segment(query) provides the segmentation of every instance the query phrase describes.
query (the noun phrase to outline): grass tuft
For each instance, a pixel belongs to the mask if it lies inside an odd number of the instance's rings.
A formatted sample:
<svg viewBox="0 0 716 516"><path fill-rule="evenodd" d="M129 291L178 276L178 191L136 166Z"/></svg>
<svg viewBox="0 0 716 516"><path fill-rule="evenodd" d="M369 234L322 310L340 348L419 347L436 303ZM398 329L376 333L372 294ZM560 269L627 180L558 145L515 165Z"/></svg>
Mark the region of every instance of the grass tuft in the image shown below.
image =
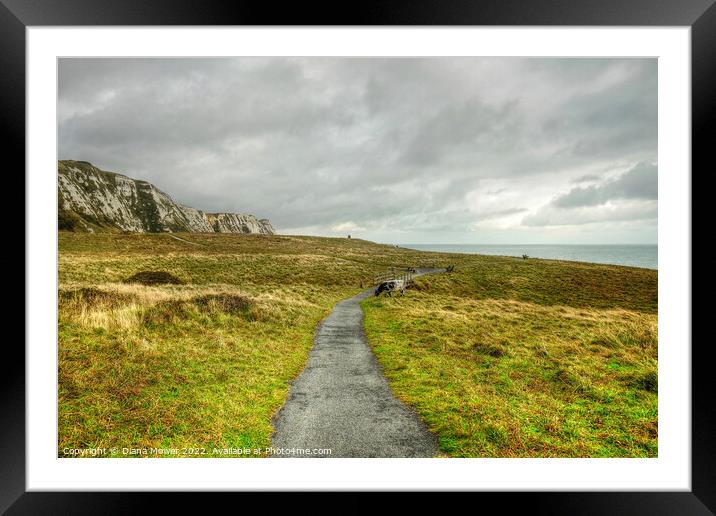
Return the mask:
<svg viewBox="0 0 716 516"><path fill-rule="evenodd" d="M206 310L213 311L219 311L234 314L246 313L254 304L251 300L244 296L222 293L220 294L210 294L201 296L192 300L195 304Z"/></svg>
<svg viewBox="0 0 716 516"><path fill-rule="evenodd" d="M94 306L102 305L106 307L115 307L127 304L136 299L135 295L103 290L92 287L82 287L78 288L58 291L58 296L60 304L65 305L83 305Z"/></svg>
<svg viewBox="0 0 716 516"><path fill-rule="evenodd" d="M633 381L632 384L636 387L643 390L654 393L658 393L658 375L656 371L652 370L636 376Z"/></svg>
<svg viewBox="0 0 716 516"><path fill-rule="evenodd" d="M490 356L496 358L502 357L506 352L506 348L502 345L490 343L483 343L474 343L471 348L477 353Z"/></svg>

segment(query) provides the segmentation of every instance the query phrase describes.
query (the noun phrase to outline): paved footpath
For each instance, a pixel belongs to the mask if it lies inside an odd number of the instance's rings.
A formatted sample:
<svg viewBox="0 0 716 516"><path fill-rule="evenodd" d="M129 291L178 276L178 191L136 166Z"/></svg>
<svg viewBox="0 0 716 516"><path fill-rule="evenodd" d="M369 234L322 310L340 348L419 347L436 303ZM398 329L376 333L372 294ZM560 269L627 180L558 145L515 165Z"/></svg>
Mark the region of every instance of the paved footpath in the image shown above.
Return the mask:
<svg viewBox="0 0 716 516"><path fill-rule="evenodd" d="M374 293L371 289L338 303L330 314L319 326L306 368L292 384L287 401L273 420L275 430L271 445L276 449L331 449L330 457L433 457L437 452L436 439L426 428L415 412L396 398L390 389L380 366L368 345L363 327L363 315L359 302ZM445 269L419 269L417 275L441 271Z"/></svg>

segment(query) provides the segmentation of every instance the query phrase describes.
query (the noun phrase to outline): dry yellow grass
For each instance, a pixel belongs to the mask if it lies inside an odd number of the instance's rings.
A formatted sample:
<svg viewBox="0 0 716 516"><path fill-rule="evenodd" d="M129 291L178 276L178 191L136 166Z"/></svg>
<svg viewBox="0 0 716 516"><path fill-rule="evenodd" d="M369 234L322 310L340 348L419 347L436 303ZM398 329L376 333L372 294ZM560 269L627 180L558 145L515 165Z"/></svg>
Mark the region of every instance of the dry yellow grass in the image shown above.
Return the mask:
<svg viewBox="0 0 716 516"><path fill-rule="evenodd" d="M161 234L59 233L59 417L58 456L65 448L118 447L117 457L123 447L201 449L205 454L178 453L188 456L214 456L214 448L246 447L259 450L269 446L272 416L284 402L290 382L304 367L317 325L338 301L359 292L361 283L390 266L457 265L456 273L421 278L404 298L370 299L365 304L368 335L396 393L415 407L439 437L443 454L459 456L654 456L656 452L656 341L656 271L549 261L417 252L353 239L242 235L180 235L197 246ZM174 275L181 284L141 285L124 282L141 271L160 271Z"/></svg>
<svg viewBox="0 0 716 516"><path fill-rule="evenodd" d="M61 233L59 268L59 456L65 448L100 447L120 449L161 447L201 449L211 457L215 448L247 447L260 450L270 445L271 417L284 401L290 380L300 372L311 346L315 327L337 301L358 291L361 269L338 257L297 253L277 255L241 251L246 242L257 245L253 239L216 238L225 247L186 251L186 245L158 235L78 235ZM147 285L123 283L139 271L165 271L177 276L184 284ZM117 242L126 242L118 252Z"/></svg>
<svg viewBox="0 0 716 516"><path fill-rule="evenodd" d="M657 367L658 335L656 305L645 306L637 299L630 301L619 291L612 292L596 281L589 292L550 291L555 304L527 302L528 291L516 291L513 299L481 298L479 268L466 267L441 277L419 278L415 290L403 298L365 300L367 335L397 395L416 409L439 438L441 453L452 457L652 457L657 455ZM524 276L511 282L529 286L531 279ZM653 281L646 298L656 292L656 272ZM544 294L536 291L533 297L540 300ZM601 308L610 302L615 308ZM621 288L632 289L627 281Z"/></svg>

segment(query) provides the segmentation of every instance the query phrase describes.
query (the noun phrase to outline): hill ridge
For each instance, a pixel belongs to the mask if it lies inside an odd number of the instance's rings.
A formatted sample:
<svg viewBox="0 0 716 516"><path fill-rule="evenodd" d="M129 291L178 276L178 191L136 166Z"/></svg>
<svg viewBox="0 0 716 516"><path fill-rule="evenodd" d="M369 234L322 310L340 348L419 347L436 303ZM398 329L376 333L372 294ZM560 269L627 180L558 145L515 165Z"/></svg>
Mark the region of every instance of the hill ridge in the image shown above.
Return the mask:
<svg viewBox="0 0 716 516"><path fill-rule="evenodd" d="M172 197L146 180L132 178L121 173L102 170L88 162L75 160L58 160L58 229L78 231L119 230L132 232L202 232L274 234L275 230L268 219L259 219L253 215L242 213L210 213L178 203Z"/></svg>

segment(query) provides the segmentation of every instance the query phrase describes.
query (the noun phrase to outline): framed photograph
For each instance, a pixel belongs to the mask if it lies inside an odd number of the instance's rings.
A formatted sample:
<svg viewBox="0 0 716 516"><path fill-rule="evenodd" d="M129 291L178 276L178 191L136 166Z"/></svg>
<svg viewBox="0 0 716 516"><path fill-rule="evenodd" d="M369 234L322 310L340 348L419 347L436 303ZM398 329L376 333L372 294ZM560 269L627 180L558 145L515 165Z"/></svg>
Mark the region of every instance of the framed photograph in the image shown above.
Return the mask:
<svg viewBox="0 0 716 516"><path fill-rule="evenodd" d="M10 370L5 389L2 509L12 514L125 512L147 500L88 491L417 491L530 492L521 498L539 513L711 514L714 509L713 412L706 399L714 388L702 345L692 341L692 170L702 165L713 115L716 9L710 0L652 5L579 2L458 2L446 7L392 3L346 16L316 8L273 12L249 2L200 9L189 3L3 1L0 8L3 48L2 104L9 151L26 174L26 309L25 370Z"/></svg>

